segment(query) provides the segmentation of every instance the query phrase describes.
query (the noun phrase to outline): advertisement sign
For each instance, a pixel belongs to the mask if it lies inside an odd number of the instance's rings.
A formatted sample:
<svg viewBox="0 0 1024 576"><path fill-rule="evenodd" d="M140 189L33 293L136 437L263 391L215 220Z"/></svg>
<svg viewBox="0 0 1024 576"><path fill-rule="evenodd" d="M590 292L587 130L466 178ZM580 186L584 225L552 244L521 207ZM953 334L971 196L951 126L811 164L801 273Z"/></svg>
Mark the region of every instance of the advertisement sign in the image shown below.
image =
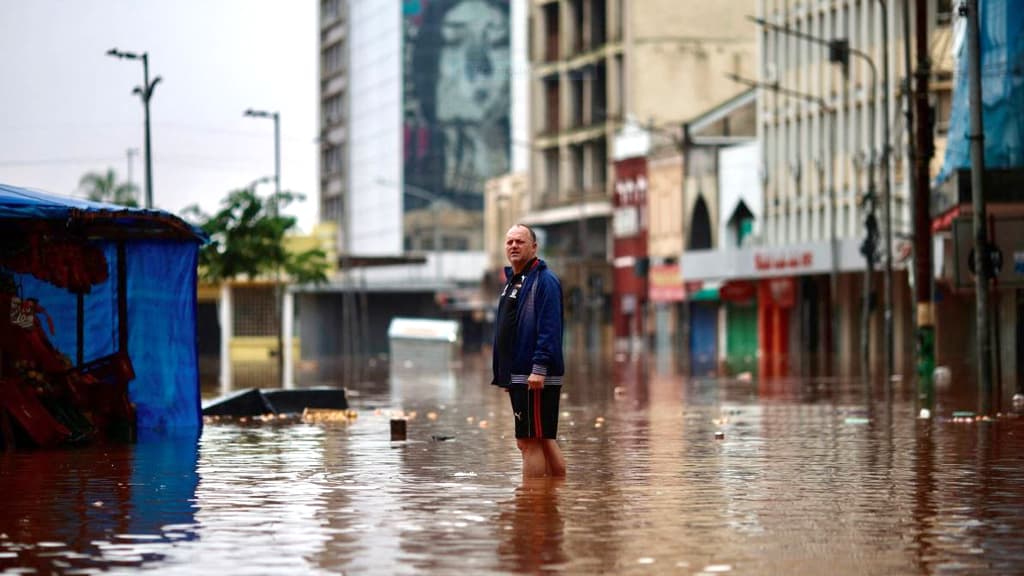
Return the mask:
<svg viewBox="0 0 1024 576"><path fill-rule="evenodd" d="M684 300L685 294L680 268L678 264L652 266L649 271L649 299L654 302L680 302Z"/></svg>

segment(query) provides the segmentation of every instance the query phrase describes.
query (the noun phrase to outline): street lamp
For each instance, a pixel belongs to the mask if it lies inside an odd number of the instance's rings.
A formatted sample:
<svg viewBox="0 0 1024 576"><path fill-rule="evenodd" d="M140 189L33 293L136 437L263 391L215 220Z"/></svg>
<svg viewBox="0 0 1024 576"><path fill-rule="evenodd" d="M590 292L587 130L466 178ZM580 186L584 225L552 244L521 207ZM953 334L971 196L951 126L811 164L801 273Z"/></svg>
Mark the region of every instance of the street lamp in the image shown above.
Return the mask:
<svg viewBox="0 0 1024 576"><path fill-rule="evenodd" d="M279 125L279 115L277 111L272 112L250 109L244 111L244 116L258 118L272 118L274 123L275 169L274 177L275 187L274 199L271 205L271 215L276 218L279 214L280 190L280 148ZM286 384L285 365L284 328L282 324L283 307L282 298L282 287L280 269L279 264L275 269L275 309L277 320L278 359L279 375L283 385ZM259 183L264 178L260 178L253 182L252 187Z"/></svg>
<svg viewBox="0 0 1024 576"><path fill-rule="evenodd" d="M149 103L155 87L162 80L159 75L150 83L148 69L148 52L138 53L121 51L116 48L112 48L105 53L110 56L130 60L142 60L144 69L144 84L134 88L133 93L139 95L144 105L144 117L145 135L144 139L146 171L145 190L145 208L149 209L153 208L152 177L152 164L151 147Z"/></svg>
<svg viewBox="0 0 1024 576"><path fill-rule="evenodd" d="M280 200L279 196L281 191L280 182L280 132L279 128L280 122L279 120L280 116L278 111L271 112L252 109L251 108L244 111L244 116L258 118L271 118L274 122L275 169L274 175L275 187L275 201L273 207L275 216L278 208L277 204Z"/></svg>
<svg viewBox="0 0 1024 576"><path fill-rule="evenodd" d="M868 192L864 199L866 214L865 221L866 237L861 246L861 253L865 256L866 265L864 285L864 305L862 313L861 342L862 372L867 377L870 373L870 312L872 289L871 284L874 260L878 239L878 224L876 214L877 193L874 172L876 161L875 131L876 123L877 93L877 69L872 59L864 52L849 46L849 41L845 39L826 39L807 34L768 22L762 18L751 17L751 20L765 28L827 47L830 62L842 64L844 75L851 55L858 57L867 65L871 74L871 97L868 110L869 114L869 126L870 158L868 166ZM887 152L889 148L888 118L886 118L884 135L883 150ZM891 299L887 299L885 316L887 321L891 321ZM887 349L887 369L891 359L891 349ZM888 165L886 161L886 185L888 190ZM887 279L887 286L891 287L891 279ZM887 333L891 335L891 328Z"/></svg>

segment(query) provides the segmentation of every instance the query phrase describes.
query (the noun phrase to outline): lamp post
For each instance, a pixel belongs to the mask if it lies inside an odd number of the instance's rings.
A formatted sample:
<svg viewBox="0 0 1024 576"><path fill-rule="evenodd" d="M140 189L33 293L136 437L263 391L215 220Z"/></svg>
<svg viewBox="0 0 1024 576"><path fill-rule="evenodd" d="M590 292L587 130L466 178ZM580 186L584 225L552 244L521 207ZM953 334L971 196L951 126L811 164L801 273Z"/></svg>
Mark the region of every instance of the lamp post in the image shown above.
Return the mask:
<svg viewBox="0 0 1024 576"><path fill-rule="evenodd" d="M130 60L141 60L144 68L144 84L134 88L133 93L139 94L144 106L144 146L146 170L145 187L145 208L149 209L153 208L152 175L152 165L149 103L156 85L161 81L161 77L157 76L150 83L148 69L148 52L138 53L121 51L116 48L112 48L105 53L110 56Z"/></svg>
<svg viewBox="0 0 1024 576"><path fill-rule="evenodd" d="M244 111L244 116L258 118L272 118L274 123L274 134L275 168L274 174L275 190L273 201L270 206L271 210L271 216L275 217L279 216L280 188L280 147L279 114L276 110L272 112L250 109ZM275 266L275 312L277 328L278 359L279 377L283 387L288 384L285 371L285 354L284 339L282 290L280 264ZM262 178L253 182L253 187L263 179Z"/></svg>
<svg viewBox="0 0 1024 576"><path fill-rule="evenodd" d="M750 18L763 27L827 47L830 62L841 64L845 75L851 55L858 57L867 65L871 74L871 98L868 110L869 116L869 128L870 158L868 166L868 191L864 199L866 214L865 221L866 237L860 248L866 262L864 285L864 302L862 314L861 341L862 373L870 378L870 313L872 290L872 276L875 253L877 246L878 226L876 214L877 193L874 172L876 157L875 137L877 97L877 69L872 59L864 52L851 47L847 39L824 39L771 23L761 18ZM888 151L888 129L884 133L883 149ZM885 302L888 307L892 302ZM887 312L887 316L891 316L891 312Z"/></svg>
<svg viewBox="0 0 1024 576"><path fill-rule="evenodd" d="M281 190L280 181L280 116L278 110L273 112L251 109L251 108L244 111L244 116L258 118L271 118L274 123L274 133L275 167L274 175L275 187L275 201L273 205L275 216L277 212L277 204Z"/></svg>

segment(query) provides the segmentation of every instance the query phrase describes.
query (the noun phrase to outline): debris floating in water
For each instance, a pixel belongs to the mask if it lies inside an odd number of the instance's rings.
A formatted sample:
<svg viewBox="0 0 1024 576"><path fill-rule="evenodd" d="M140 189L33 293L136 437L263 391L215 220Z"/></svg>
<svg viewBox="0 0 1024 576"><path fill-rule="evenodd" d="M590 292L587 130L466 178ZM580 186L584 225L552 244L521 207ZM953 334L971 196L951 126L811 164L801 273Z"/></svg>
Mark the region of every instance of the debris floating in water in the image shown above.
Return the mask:
<svg viewBox="0 0 1024 576"><path fill-rule="evenodd" d="M406 441L406 419L391 419L390 423L391 441Z"/></svg>
<svg viewBox="0 0 1024 576"><path fill-rule="evenodd" d="M870 423L870 419L863 417L847 417L844 421L845 424L852 425L864 425Z"/></svg>
<svg viewBox="0 0 1024 576"><path fill-rule="evenodd" d="M725 435L723 431L716 431L714 436L716 440L720 440L724 439Z"/></svg>
<svg viewBox="0 0 1024 576"><path fill-rule="evenodd" d="M954 411L952 415L953 416L952 421L955 423L972 423L976 420L974 412L970 411Z"/></svg>
<svg viewBox="0 0 1024 576"><path fill-rule="evenodd" d="M931 412L930 410L926 408L922 408L919 413L919 419L930 419L931 417Z"/></svg>
<svg viewBox="0 0 1024 576"><path fill-rule="evenodd" d="M353 410L345 410L323 409L306 408L301 415L301 420L306 423L348 423L358 418L358 413Z"/></svg>

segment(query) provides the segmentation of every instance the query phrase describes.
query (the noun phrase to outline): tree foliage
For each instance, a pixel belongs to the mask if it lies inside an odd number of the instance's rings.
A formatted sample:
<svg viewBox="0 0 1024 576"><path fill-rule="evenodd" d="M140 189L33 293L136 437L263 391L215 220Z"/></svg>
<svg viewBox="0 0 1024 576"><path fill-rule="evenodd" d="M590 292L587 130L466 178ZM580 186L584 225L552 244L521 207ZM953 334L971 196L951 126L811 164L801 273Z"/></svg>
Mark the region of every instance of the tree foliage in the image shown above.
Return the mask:
<svg viewBox="0 0 1024 576"><path fill-rule="evenodd" d="M105 173L95 172L89 172L82 176L79 182L79 188L85 191L89 200L116 204L127 207L138 207L138 188L135 184L127 182L118 182L116 174L112 168L108 168Z"/></svg>
<svg viewBox="0 0 1024 576"><path fill-rule="evenodd" d="M301 195L290 192L282 192L274 197L263 199L251 188L234 190L222 200L220 210L212 215L205 215L195 204L185 209L185 215L209 235L211 242L201 250L199 260L201 277L205 280L215 282L244 276L249 278L270 277L283 273L298 283L321 283L327 281L326 272L328 266L325 253L318 249L290 253L285 247L285 237L296 225L296 218L281 213L282 209L293 201L302 199Z"/></svg>

